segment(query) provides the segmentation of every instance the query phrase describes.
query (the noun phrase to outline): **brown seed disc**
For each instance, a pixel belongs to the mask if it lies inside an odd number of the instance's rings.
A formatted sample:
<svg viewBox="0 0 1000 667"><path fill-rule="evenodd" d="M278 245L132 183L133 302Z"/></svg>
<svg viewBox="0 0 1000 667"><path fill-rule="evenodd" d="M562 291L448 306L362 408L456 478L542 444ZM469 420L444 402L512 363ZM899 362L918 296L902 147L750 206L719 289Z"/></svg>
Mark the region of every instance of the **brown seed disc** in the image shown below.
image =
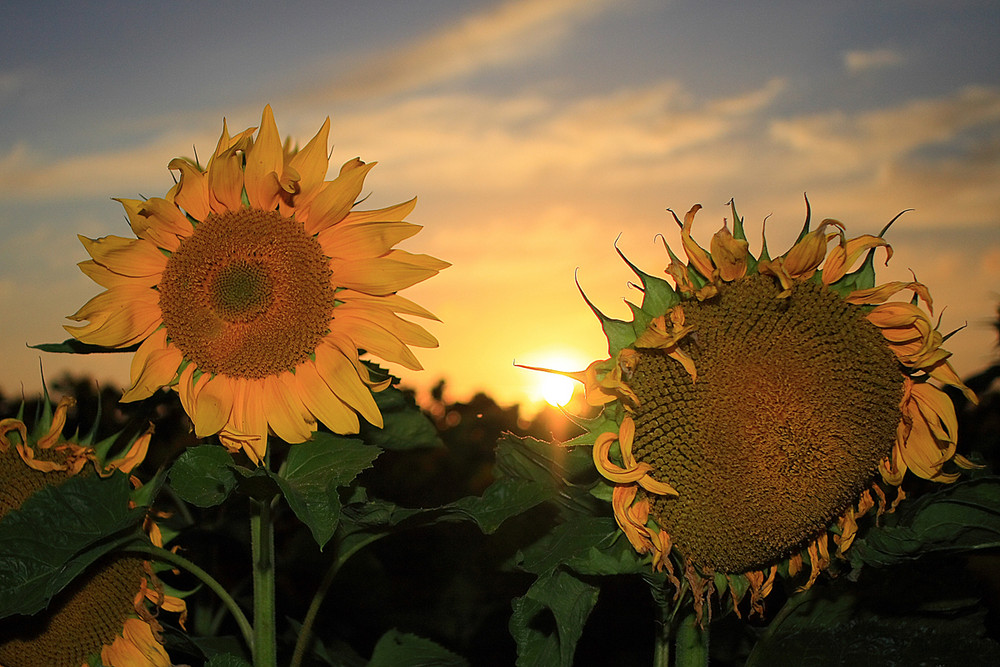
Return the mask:
<svg viewBox="0 0 1000 667"><path fill-rule="evenodd" d="M328 331L335 300L332 273L318 241L304 231L302 224L273 211L245 209L209 215L170 257L159 284L161 310L169 338L200 371L236 377L258 379L287 371L308 358Z"/></svg>
<svg viewBox="0 0 1000 667"><path fill-rule="evenodd" d="M680 493L675 499L651 495L653 517L671 536L679 551L704 569L736 574L768 566L802 548L848 508L872 479L879 461L891 451L899 419L903 379L896 359L880 332L865 319L862 312L820 284L797 282L790 297L777 299L779 289L772 278L756 275L721 287L718 295L703 302L684 302L685 323L695 327L681 344L696 362L696 383L679 363L658 351L642 350L630 385L641 401L635 415L636 431L634 451L637 459L654 465L654 477L669 483Z"/></svg>

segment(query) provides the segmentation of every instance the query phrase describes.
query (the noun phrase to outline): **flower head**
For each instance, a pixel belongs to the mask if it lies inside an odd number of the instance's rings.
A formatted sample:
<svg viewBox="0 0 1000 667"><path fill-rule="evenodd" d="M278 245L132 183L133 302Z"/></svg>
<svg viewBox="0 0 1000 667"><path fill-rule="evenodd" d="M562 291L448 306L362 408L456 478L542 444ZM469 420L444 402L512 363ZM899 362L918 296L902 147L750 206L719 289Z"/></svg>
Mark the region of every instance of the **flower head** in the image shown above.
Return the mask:
<svg viewBox="0 0 1000 667"><path fill-rule="evenodd" d="M643 305L633 307L633 322L611 320L594 307L608 336L610 356L571 376L584 383L589 404L603 406L604 413L583 441L592 442L596 469L614 486L612 507L618 524L637 552L651 554L654 567L688 579L699 614L720 580L734 595L750 590L752 609L759 610L779 571L791 576L808 571L805 586L850 546L857 530L856 519L873 508L885 511L887 489L899 487L907 471L929 480L949 483L959 477L954 467L972 465L956 453L956 411L940 385L954 385L976 400L951 368L941 335L930 318L931 297L920 282L874 284L874 254L878 247L893 252L881 235L847 239L842 223L828 219L810 231L809 218L796 244L778 258L750 254L741 221L733 206L734 232L724 225L706 251L691 236L697 205L679 223L686 265L667 247L671 259L667 271L675 284L643 273L622 256L642 280ZM890 301L901 291L914 294L911 302Z"/></svg>
<svg viewBox="0 0 1000 667"><path fill-rule="evenodd" d="M80 238L92 259L79 264L82 270L105 289L69 318L89 323L65 328L83 343L120 348L138 346L131 367L131 384L122 401L142 400L161 387L175 387L199 437L219 433L222 443L232 451L244 450L255 462L263 457L269 432L292 444L307 440L320 422L339 434L358 432L359 416L380 427L383 421L371 393L386 386L373 378L358 356L363 350L413 370L421 367L408 346L434 347L437 341L421 327L398 315L435 319L431 313L396 293L432 276L449 264L426 255L413 254L393 247L421 229L405 220L416 200L378 210L353 211L367 173L375 165L355 159L344 164L336 178L327 182L329 118L310 143L297 152L282 146L270 107L265 107L259 132L251 127L231 137L225 127L206 168L180 157L168 164L180 180L163 198L121 199L135 237Z"/></svg>
<svg viewBox="0 0 1000 667"><path fill-rule="evenodd" d="M168 592L147 560L126 554L111 553L98 560L53 599L47 610L33 616L12 616L0 622L0 666L9 667L44 665L75 667L88 664L89 656L100 655L103 664L113 667L168 667L171 663L160 639L161 627L156 618L158 609L180 613L182 625L187 611L184 601ZM31 434L23 421L13 418L0 420L0 520L43 487L58 486L73 476L95 474L106 476L118 470L128 474L144 459L151 436L151 429L137 438L116 457L107 456L115 436L91 445L88 438L63 439L67 411L75 401L63 397L53 413L46 402L45 413ZM146 529L153 543L162 546L159 529L153 521L147 520Z"/></svg>

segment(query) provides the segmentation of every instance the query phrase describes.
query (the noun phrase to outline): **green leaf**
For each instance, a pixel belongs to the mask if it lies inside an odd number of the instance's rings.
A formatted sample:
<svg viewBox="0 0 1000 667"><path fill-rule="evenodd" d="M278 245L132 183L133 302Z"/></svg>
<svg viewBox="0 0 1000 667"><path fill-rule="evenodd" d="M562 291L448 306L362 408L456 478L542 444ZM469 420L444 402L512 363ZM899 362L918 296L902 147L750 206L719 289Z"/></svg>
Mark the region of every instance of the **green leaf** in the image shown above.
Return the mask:
<svg viewBox="0 0 1000 667"><path fill-rule="evenodd" d="M171 486L181 499L199 507L212 507L220 504L225 500L236 485L237 478L233 470L233 461L231 456L223 447L216 445L201 445L189 448L180 455L170 469L169 479Z"/></svg>
<svg viewBox="0 0 1000 667"><path fill-rule="evenodd" d="M241 657L231 654L217 654L210 659L205 665L205 667L252 667L251 664Z"/></svg>
<svg viewBox="0 0 1000 667"><path fill-rule="evenodd" d="M364 423L361 428L360 437L366 442L388 450L405 450L442 447L443 444L433 423L419 408L412 397L393 386L382 391L373 393L376 404L383 417L383 427L379 428Z"/></svg>
<svg viewBox="0 0 1000 667"><path fill-rule="evenodd" d="M469 663L464 659L432 641L418 636L393 629L385 633L379 640L374 648L368 667L467 667Z"/></svg>
<svg viewBox="0 0 1000 667"><path fill-rule="evenodd" d="M369 467L382 450L354 439L325 433L317 433L311 441L291 446L287 460L282 474L273 476L290 506L300 520L308 526L321 550L333 535L340 518L341 504L337 488L349 485L361 471Z"/></svg>
<svg viewBox="0 0 1000 667"><path fill-rule="evenodd" d="M473 496L465 497L446 505L443 509L448 517L460 516L472 519L485 534L492 534L507 519L522 513L552 498L555 494L554 490L531 481L506 479L492 483L479 497Z"/></svg>
<svg viewBox="0 0 1000 667"><path fill-rule="evenodd" d="M863 538L856 539L848 552L854 565L885 566L917 558L930 553L943 554L965 552L1000 547L1000 477L984 477L954 484L901 505L896 512L885 516L885 525L871 529Z"/></svg>
<svg viewBox="0 0 1000 667"><path fill-rule="evenodd" d="M72 477L59 486L43 488L27 499L19 509L11 510L0 522L0 618L16 614L33 614L47 607L51 598L98 558L136 537L133 530L141 521L145 513L143 509L128 507L130 487L127 474L115 473L106 478L93 475Z"/></svg>
<svg viewBox="0 0 1000 667"><path fill-rule="evenodd" d="M509 628L518 648L517 666L522 667L546 667L557 664L563 667L572 665L577 642L582 634L586 620L597 601L598 588L583 582L566 571L555 570L537 579L524 596L515 600ZM543 622L546 614L550 614L555 626L552 630Z"/></svg>
<svg viewBox="0 0 1000 667"><path fill-rule="evenodd" d="M73 337L60 343L47 343L32 345L28 345L30 348L52 353L81 354L106 353L122 353L133 352L137 350L139 346L138 344L132 346L120 348L115 348L82 343Z"/></svg>

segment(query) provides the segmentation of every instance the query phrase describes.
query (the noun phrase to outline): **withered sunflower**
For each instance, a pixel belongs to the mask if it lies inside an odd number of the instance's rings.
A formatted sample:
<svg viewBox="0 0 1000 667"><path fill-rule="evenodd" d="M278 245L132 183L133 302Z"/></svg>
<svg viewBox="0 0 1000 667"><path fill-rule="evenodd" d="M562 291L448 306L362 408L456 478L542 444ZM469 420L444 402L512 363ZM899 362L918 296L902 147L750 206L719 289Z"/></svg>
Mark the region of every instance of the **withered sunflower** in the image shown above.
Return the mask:
<svg viewBox="0 0 1000 667"><path fill-rule="evenodd" d="M99 560L52 599L48 609L33 616L13 616L0 621L0 667L86 666L91 656L100 656L102 664L112 667L168 667L171 663L160 639L161 627L156 617L159 609L180 613L182 625L187 612L184 600L169 593L154 572L151 563L139 557L115 552ZM75 475L110 475L115 469L129 474L146 456L152 431L139 436L118 458L107 458L103 453L115 437L91 445L88 438L62 438L67 411L74 401L68 397L61 400L54 411L47 412L31 432L20 418L0 419L0 520L26 500L43 487L58 486ZM162 546L161 532L154 521L147 519L145 528L155 546Z"/></svg>
<svg viewBox="0 0 1000 667"><path fill-rule="evenodd" d="M632 322L609 319L588 301L607 333L610 357L569 375L585 384L587 403L604 408L601 416L587 421L596 469L613 485L612 504L617 523L637 552L647 554L680 590L680 576L690 585L698 615L715 590L729 589L735 607L749 590L752 609L759 612L778 575L803 576L805 588L853 543L859 517L874 508L879 514L903 498L902 481L907 471L931 481L952 482L959 476L954 467L972 465L956 452L957 419L953 405L940 386L953 385L975 400L950 366L943 337L929 317L933 305L927 288L916 280L875 285L874 253L884 247L887 264L893 251L881 234L848 238L841 223L827 219L811 231L807 201L806 223L797 241L784 255L771 259L765 243L758 258L750 254L741 219L733 206L733 232L725 222L706 251L690 235L698 205L678 222L686 264L666 244L671 282L643 273L618 252L641 279L642 305L631 304ZM904 290L913 294L911 302L890 301Z"/></svg>
<svg viewBox="0 0 1000 667"><path fill-rule="evenodd" d="M217 433L230 451L244 450L255 462L263 457L269 432L292 444L307 440L320 421L337 433L358 432L359 416L380 427L383 420L371 394L386 385L373 380L359 357L359 349L416 371L420 365L408 346L436 347L435 337L399 314L436 319L431 313L396 293L434 275L449 264L429 256L410 253L392 246L416 234L421 227L404 221L416 200L377 210L352 210L373 164L354 159L344 164L336 178L327 182L329 118L307 146L297 151L283 146L269 105L264 110L259 133L252 127L230 137L226 125L206 168L179 157L168 163L181 177L165 198L121 199L135 237L80 238L92 259L79 264L84 273L106 289L69 318L90 323L66 329L83 343L122 348L139 344L131 365L131 386L122 401L142 400L161 387L175 387L199 437Z"/></svg>

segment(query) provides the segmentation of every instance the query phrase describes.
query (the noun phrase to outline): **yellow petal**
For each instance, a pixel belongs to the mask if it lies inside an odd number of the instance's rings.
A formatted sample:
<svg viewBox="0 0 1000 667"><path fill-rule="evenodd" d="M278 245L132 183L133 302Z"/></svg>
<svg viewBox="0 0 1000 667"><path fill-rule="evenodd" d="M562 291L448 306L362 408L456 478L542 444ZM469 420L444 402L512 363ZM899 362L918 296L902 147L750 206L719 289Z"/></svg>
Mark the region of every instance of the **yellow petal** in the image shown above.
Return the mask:
<svg viewBox="0 0 1000 667"><path fill-rule="evenodd" d="M345 332L348 336L358 326L362 325L365 321L372 322L388 331L401 341L409 345L428 348L435 348L438 344L437 340L419 325L405 320L390 312L356 307L351 309L350 304L343 304L334 308L334 313L330 328Z"/></svg>
<svg viewBox="0 0 1000 667"><path fill-rule="evenodd" d="M289 166L299 174L299 191L297 205L301 206L311 201L324 181L329 166L328 147L330 120L328 116L323 125L314 137L299 151L290 159Z"/></svg>
<svg viewBox="0 0 1000 667"><path fill-rule="evenodd" d="M369 389L365 385L351 361L338 349L325 339L317 348L315 363L319 375L339 398L355 410L370 423L381 428L383 424L382 417Z"/></svg>
<svg viewBox="0 0 1000 667"><path fill-rule="evenodd" d="M788 251L784 257L783 266L791 278L809 278L826 257L826 250L829 240L835 238L837 234L826 235L825 229L830 226L835 226L843 229L843 225L836 220L825 219L816 230L808 233Z"/></svg>
<svg viewBox="0 0 1000 667"><path fill-rule="evenodd" d="M183 360L183 355L178 348L167 343L166 328L160 328L148 337L140 346L133 358L131 366L131 387L121 398L121 402L130 402L147 398L160 388L168 385L176 377L178 369Z"/></svg>
<svg viewBox="0 0 1000 667"><path fill-rule="evenodd" d="M209 197L212 211L218 214L239 210L242 206L243 174L241 166L242 157L235 153L228 153L215 159L211 165L208 173Z"/></svg>
<svg viewBox="0 0 1000 667"><path fill-rule="evenodd" d="M308 234L315 234L341 221L355 204L363 186L364 179L370 169L375 166L375 162L366 164L357 158L344 164L337 178L327 184L306 208L305 229Z"/></svg>
<svg viewBox="0 0 1000 667"><path fill-rule="evenodd" d="M168 259L154 243L141 239L132 239L115 236L109 236L92 240L79 234L79 239L93 259L110 270L123 276L140 277L159 276L165 269Z"/></svg>
<svg viewBox="0 0 1000 667"><path fill-rule="evenodd" d="M353 224L338 224L319 233L316 237L322 248L325 255L332 258L350 259L379 257L388 253L394 245L420 232L421 226L403 222L388 223L382 222Z"/></svg>
<svg viewBox="0 0 1000 667"><path fill-rule="evenodd" d="M373 323L362 317L351 318L345 334L354 342L356 346L387 361L399 364L412 370L421 370L422 366L414 355L404 343L396 336L386 329Z"/></svg>
<svg viewBox="0 0 1000 667"><path fill-rule="evenodd" d="M863 235L847 241L841 234L841 243L830 251L823 268L822 277L822 282L827 285L837 282L852 269L854 264L860 258L861 254L876 247L885 247L887 251L886 266L892 257L893 251L890 245L882 238L870 235Z"/></svg>
<svg viewBox="0 0 1000 667"><path fill-rule="evenodd" d="M371 222L401 222L412 212L418 199L414 198L405 202L381 209L371 210L352 210L343 219L342 224L366 223Z"/></svg>
<svg viewBox="0 0 1000 667"><path fill-rule="evenodd" d="M415 303L397 294L382 296L371 295L352 290L342 290L337 292L337 299L345 303L363 304L370 308L381 309L396 313L408 314L434 320L441 321L434 314Z"/></svg>
<svg viewBox="0 0 1000 667"><path fill-rule="evenodd" d="M704 277L711 282L715 276L715 270L710 255L694 241L691 235L691 231L696 213L702 208L700 204L695 204L685 216L681 231L682 245L691 265Z"/></svg>
<svg viewBox="0 0 1000 667"><path fill-rule="evenodd" d="M731 282L745 275L747 270L748 244L746 240L736 240L724 222L723 228L713 236L710 247L712 260L718 268L720 277L725 281Z"/></svg>
<svg viewBox="0 0 1000 667"><path fill-rule="evenodd" d="M412 255L396 249L384 257L355 260L331 260L331 267L334 274L332 280L338 287L356 290L373 295L388 295L428 279L450 264L425 255Z"/></svg>
<svg viewBox="0 0 1000 667"><path fill-rule="evenodd" d="M82 342L107 347L126 347L142 341L162 324L162 319L156 291L144 287L127 285L110 289L91 299L75 314L68 318L76 321L89 320L89 324L78 327L63 326L69 333Z"/></svg>
<svg viewBox="0 0 1000 667"><path fill-rule="evenodd" d="M157 274L139 277L125 276L114 272L93 260L86 260L77 264L80 270L97 284L105 288L119 287L125 285L138 285L144 287L153 287L159 283L161 275Z"/></svg>
<svg viewBox="0 0 1000 667"><path fill-rule="evenodd" d="M300 443L309 439L316 426L315 422L306 419L306 411L298 397L293 395L286 383L274 376L268 376L263 379L264 402L266 406L268 424L275 434L287 443Z"/></svg>
<svg viewBox="0 0 1000 667"><path fill-rule="evenodd" d="M168 165L168 169L180 171L179 186L174 196L174 203L190 215L196 220L203 221L211 211L209 200L209 194L207 172L201 170L188 160L181 158L174 158Z"/></svg>
<svg viewBox="0 0 1000 667"><path fill-rule="evenodd" d="M332 431L341 434L353 434L359 432L359 422L357 413L337 397L326 382L320 377L313 362L308 360L296 367L294 375L299 397L307 409Z"/></svg>
<svg viewBox="0 0 1000 667"><path fill-rule="evenodd" d="M194 416L195 434L199 437L206 437L218 433L229 423L234 401L234 393L233 380L223 375L216 375L203 383L199 381L194 399Z"/></svg>
<svg viewBox="0 0 1000 667"><path fill-rule="evenodd" d="M244 183L250 207L268 211L276 209L280 189L278 185L281 176L284 159L281 141L270 105L265 105L258 135L252 146L247 150L244 177Z"/></svg>

